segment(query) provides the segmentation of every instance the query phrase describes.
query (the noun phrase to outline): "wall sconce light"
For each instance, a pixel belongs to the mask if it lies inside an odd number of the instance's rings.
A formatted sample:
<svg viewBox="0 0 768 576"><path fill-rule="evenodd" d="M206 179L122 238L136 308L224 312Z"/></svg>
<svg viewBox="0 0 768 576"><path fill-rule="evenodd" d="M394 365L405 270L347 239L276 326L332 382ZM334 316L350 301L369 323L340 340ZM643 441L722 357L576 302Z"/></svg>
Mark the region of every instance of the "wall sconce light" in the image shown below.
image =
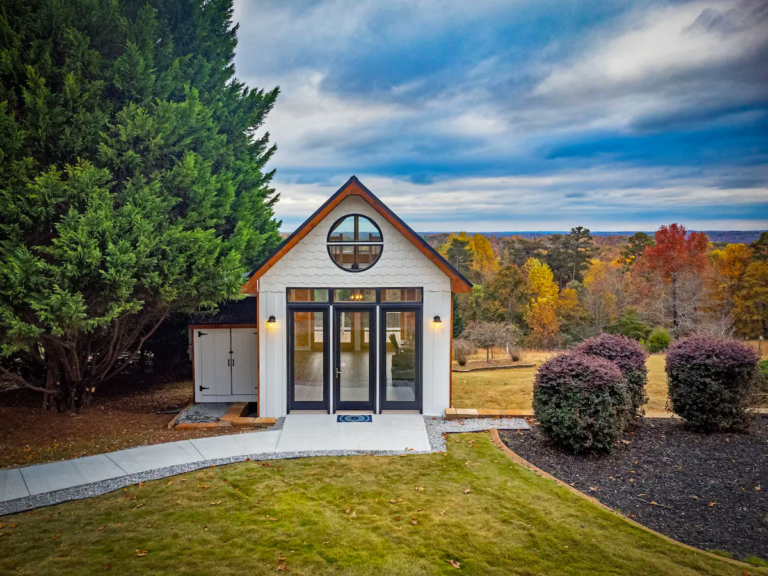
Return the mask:
<svg viewBox="0 0 768 576"><path fill-rule="evenodd" d="M434 315L433 321L435 325L435 326L439 327L441 325L442 321L440 317L441 316L436 315L435 317Z"/></svg>
<svg viewBox="0 0 768 576"><path fill-rule="evenodd" d="M271 328L276 323L276 319L274 315L270 315L267 321L267 323Z"/></svg>

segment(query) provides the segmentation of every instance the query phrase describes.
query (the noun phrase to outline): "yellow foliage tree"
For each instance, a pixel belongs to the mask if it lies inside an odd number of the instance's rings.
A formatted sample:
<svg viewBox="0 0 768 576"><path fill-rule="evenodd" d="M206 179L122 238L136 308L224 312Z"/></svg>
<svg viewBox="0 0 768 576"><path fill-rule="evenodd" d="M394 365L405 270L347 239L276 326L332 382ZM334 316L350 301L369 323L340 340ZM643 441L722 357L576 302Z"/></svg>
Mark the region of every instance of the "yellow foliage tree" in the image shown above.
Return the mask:
<svg viewBox="0 0 768 576"><path fill-rule="evenodd" d="M622 275L621 262L616 261L610 262L596 259L590 261L588 270L584 277L585 294L583 300L585 308L589 313L596 329L601 331L616 320L618 313L618 298L617 294L621 289Z"/></svg>
<svg viewBox="0 0 768 576"><path fill-rule="evenodd" d="M559 315L560 302L558 285L554 282L553 274L549 266L535 258L530 258L525 264L523 268L528 280L528 289L530 296L530 301L526 306L524 312L524 319L529 328L529 344L534 347L552 347L558 342L561 322ZM568 302L573 298L569 293Z"/></svg>
<svg viewBox="0 0 768 576"><path fill-rule="evenodd" d="M478 233L473 236L471 242L472 251L474 255L472 269L478 282L485 283L493 279L499 270L499 265L489 240L483 235Z"/></svg>
<svg viewBox="0 0 768 576"><path fill-rule="evenodd" d="M752 251L746 244L729 244L723 249L713 250L710 254L710 260L712 264L712 272L706 280L707 296L703 307L712 315L717 315L729 318L735 307L735 298L741 287L742 280L748 268L752 262Z"/></svg>

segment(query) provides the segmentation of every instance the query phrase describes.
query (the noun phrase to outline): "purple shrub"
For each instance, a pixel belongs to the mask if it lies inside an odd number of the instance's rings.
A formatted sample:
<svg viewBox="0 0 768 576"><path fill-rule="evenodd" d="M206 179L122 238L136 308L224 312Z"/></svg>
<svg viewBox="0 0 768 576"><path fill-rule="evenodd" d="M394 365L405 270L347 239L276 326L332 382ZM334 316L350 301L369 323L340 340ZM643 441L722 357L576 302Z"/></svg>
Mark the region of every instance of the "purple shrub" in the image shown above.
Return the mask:
<svg viewBox="0 0 768 576"><path fill-rule="evenodd" d="M757 367L759 358L754 350L736 341L706 336L699 336L676 341L667 351L666 365L669 387L669 399L673 412L686 420L691 427L706 432L732 430L745 430L750 424L749 408L753 405L757 389Z"/></svg>
<svg viewBox="0 0 768 576"><path fill-rule="evenodd" d="M606 359L581 353L569 353L553 357L540 366L535 379L533 402L535 415L542 429L553 442L573 452L584 452L593 451L610 452L625 429L629 410L629 398L624 377L616 364Z"/></svg>
<svg viewBox="0 0 768 576"><path fill-rule="evenodd" d="M622 335L604 333L586 340L574 348L574 352L600 357L615 363L626 379L627 387L630 399L630 418L640 418L644 413L643 406L647 403L648 399L645 389L647 381L647 370L646 363L647 355L637 341Z"/></svg>

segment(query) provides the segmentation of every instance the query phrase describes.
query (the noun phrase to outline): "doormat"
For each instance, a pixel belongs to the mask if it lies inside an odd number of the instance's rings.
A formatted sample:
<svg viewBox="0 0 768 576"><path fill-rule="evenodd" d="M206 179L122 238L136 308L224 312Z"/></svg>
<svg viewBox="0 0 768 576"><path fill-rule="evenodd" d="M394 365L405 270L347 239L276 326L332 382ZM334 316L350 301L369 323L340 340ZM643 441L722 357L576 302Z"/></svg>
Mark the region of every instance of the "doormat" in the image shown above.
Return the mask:
<svg viewBox="0 0 768 576"><path fill-rule="evenodd" d="M351 422L355 423L372 422L372 415L337 415L337 423L347 423Z"/></svg>

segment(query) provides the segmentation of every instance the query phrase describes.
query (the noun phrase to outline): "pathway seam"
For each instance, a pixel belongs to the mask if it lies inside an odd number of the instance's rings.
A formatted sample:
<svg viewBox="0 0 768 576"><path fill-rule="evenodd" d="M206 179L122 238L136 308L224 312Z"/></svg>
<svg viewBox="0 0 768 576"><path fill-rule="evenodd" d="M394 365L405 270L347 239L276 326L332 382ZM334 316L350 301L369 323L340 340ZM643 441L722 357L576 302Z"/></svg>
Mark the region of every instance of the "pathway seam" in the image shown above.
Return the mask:
<svg viewBox="0 0 768 576"><path fill-rule="evenodd" d="M185 441L188 442L200 456L202 460L203 461L207 460L206 459L193 443L189 440Z"/></svg>
<svg viewBox="0 0 768 576"><path fill-rule="evenodd" d="M121 470L122 470L125 476L129 475L128 474L121 466L110 457L110 453L105 453L104 455L116 466Z"/></svg>

